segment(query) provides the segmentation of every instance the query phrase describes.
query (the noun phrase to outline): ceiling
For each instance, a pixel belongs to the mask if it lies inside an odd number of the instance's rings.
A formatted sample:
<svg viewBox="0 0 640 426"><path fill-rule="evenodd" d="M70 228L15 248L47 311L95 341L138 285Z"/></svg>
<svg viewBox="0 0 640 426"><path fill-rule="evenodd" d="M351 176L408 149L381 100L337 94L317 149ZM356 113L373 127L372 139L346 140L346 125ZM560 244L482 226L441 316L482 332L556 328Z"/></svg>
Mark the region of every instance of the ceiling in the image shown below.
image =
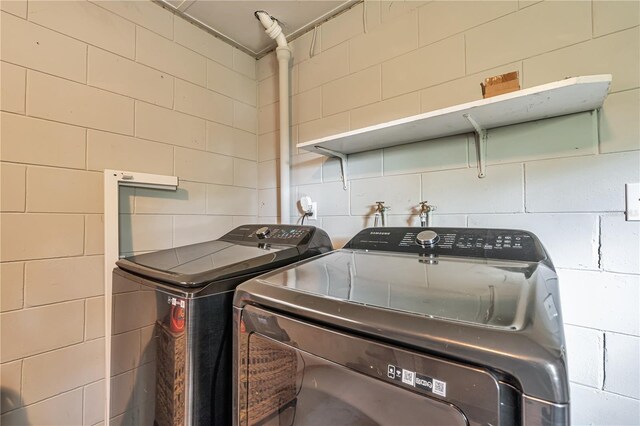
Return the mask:
<svg viewBox="0 0 640 426"><path fill-rule="evenodd" d="M283 0L277 1L265 0L261 1L229 0L160 0L160 2L167 4L179 14L199 24L217 36L236 46L256 58L273 49L276 45L272 39L266 35L262 26L254 16L254 12L258 10L264 10L279 21L288 40L295 38L319 23L324 21L358 2L360 0L340 0L336 1L326 0Z"/></svg>

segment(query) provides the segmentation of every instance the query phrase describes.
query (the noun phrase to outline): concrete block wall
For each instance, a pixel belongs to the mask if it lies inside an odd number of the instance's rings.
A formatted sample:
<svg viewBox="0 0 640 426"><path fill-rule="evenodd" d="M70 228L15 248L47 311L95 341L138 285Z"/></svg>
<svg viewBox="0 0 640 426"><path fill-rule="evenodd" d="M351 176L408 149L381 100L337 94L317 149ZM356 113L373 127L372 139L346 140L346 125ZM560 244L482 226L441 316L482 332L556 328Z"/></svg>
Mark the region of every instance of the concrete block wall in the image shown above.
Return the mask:
<svg viewBox="0 0 640 426"><path fill-rule="evenodd" d="M108 168L180 176L180 189L176 192L125 188L121 192L121 251L127 253L155 250L216 238L240 223L255 221L258 213L257 120L256 60L149 1L19 1L1 2L0 94L1 148L1 277L0 352L1 424L97 424L102 421L104 406L103 169ZM123 352L112 360L118 376L113 379L114 390L132 386L130 370L144 349ZM114 339L114 347L138 347L150 337L137 330ZM115 416L128 404L126 400L113 402Z"/></svg>
<svg viewBox="0 0 640 426"><path fill-rule="evenodd" d="M433 226L510 227L531 230L542 239L558 269L567 339L574 424L638 424L640 420L640 285L639 222L624 221L624 184L640 181L640 9L639 2L591 1L402 2L366 1L316 28L314 51L310 52L313 30L293 42L292 85L292 212L299 212L295 201L306 194L318 202L319 218L314 224L323 227L339 247L360 229L373 224L373 203L382 199L391 207L389 223L398 227L418 223L417 206L423 199L438 207L433 218ZM479 84L486 77L517 69L522 87L526 88L571 76L613 73L613 86L602 110L490 130L486 179L477 179L475 146L469 134L352 155L349 159L349 189L343 192L338 161L295 149L297 143L482 98ZM260 217L273 218L277 215L278 114L277 64L273 53L258 60L258 184Z"/></svg>
<svg viewBox="0 0 640 426"><path fill-rule="evenodd" d="M518 69L523 88L580 74L613 73L613 89L598 117L588 113L497 129L490 133L488 177L480 182L475 176L475 149L468 134L351 156L349 191L342 191L338 162L294 150L293 195L310 195L319 202L320 221L338 247L361 228L372 224L372 203L383 198L392 208L390 222L396 225L416 224L416 203L425 198L437 206L434 225L519 227L533 230L543 239L560 272L572 386L574 423L636 424L640 416L638 388L640 367L638 224L623 221L623 183L638 181L640 91L638 2L601 1L563 2L388 2L368 1L318 27L313 53L311 31L293 42L292 84L292 144L480 98L479 82L488 76ZM112 168L181 176L181 189L176 193L126 189L121 193L122 247L125 253L154 250L215 238L238 223L277 220L278 108L275 55L256 61L149 2L46 2L2 1L0 67L2 222L0 345L3 424L95 424L101 422L103 394L102 201L101 169ZM113 388L132 386L131 375L119 375ZM136 336L126 335L122 343L135 346ZM129 359L114 360L126 370Z"/></svg>

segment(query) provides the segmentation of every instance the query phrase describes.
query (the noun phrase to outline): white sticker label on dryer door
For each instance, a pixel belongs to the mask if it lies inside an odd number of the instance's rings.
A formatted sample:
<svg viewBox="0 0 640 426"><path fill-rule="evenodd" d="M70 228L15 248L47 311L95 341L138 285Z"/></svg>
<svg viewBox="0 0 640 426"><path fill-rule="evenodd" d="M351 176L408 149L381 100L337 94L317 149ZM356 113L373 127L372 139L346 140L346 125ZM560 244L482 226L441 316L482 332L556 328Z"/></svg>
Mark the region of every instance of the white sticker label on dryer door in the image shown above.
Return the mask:
<svg viewBox="0 0 640 426"><path fill-rule="evenodd" d="M445 397L446 395L446 382L441 381L436 379L433 379L433 393Z"/></svg>
<svg viewBox="0 0 640 426"><path fill-rule="evenodd" d="M405 369L395 365L389 364L387 367L387 376L391 379L414 387L423 391L429 392L446 398L447 390L447 383L443 381Z"/></svg>
<svg viewBox="0 0 640 426"><path fill-rule="evenodd" d="M387 374L390 379L395 379L396 373L396 367L393 365L388 365L388 372Z"/></svg>
<svg viewBox="0 0 640 426"><path fill-rule="evenodd" d="M414 386L415 380L415 372L404 369L402 371L402 382L411 386Z"/></svg>

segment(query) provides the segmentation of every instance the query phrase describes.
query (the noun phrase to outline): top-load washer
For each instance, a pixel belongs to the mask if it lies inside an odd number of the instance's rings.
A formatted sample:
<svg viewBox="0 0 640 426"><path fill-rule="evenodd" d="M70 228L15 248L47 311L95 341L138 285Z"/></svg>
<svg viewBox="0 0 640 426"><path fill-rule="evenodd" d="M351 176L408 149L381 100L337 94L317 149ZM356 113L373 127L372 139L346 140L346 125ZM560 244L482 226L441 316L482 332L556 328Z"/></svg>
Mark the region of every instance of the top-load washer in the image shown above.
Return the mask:
<svg viewBox="0 0 640 426"><path fill-rule="evenodd" d="M332 250L330 239L323 230L310 226L280 225L242 225L216 240L134 256L119 260L113 274L113 310L111 414L120 424L143 425L228 425L231 420L231 311L233 291L239 283L263 273Z"/></svg>
<svg viewBox="0 0 640 426"><path fill-rule="evenodd" d="M569 421L569 395L563 327L556 272L540 241L532 233L516 230L449 228L369 228L356 235L344 248L247 281L236 289L234 308L234 424L344 425L348 424L429 425L566 425Z"/></svg>

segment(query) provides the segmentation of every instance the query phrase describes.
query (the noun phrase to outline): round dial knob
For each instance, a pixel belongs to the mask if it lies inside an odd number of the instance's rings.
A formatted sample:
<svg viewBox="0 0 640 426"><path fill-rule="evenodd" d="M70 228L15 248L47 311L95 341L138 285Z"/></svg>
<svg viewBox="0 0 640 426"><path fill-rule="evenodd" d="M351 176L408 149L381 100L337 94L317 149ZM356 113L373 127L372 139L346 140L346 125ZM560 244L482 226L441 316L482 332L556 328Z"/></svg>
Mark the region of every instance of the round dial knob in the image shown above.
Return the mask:
<svg viewBox="0 0 640 426"><path fill-rule="evenodd" d="M433 231L429 230L426 230L419 233L416 238L417 243L421 245L434 245L439 241L439 237L437 233Z"/></svg>
<svg viewBox="0 0 640 426"><path fill-rule="evenodd" d="M269 228L267 227L262 227L258 229L255 231L256 235L259 239L263 239L267 237L270 233L271 232Z"/></svg>

